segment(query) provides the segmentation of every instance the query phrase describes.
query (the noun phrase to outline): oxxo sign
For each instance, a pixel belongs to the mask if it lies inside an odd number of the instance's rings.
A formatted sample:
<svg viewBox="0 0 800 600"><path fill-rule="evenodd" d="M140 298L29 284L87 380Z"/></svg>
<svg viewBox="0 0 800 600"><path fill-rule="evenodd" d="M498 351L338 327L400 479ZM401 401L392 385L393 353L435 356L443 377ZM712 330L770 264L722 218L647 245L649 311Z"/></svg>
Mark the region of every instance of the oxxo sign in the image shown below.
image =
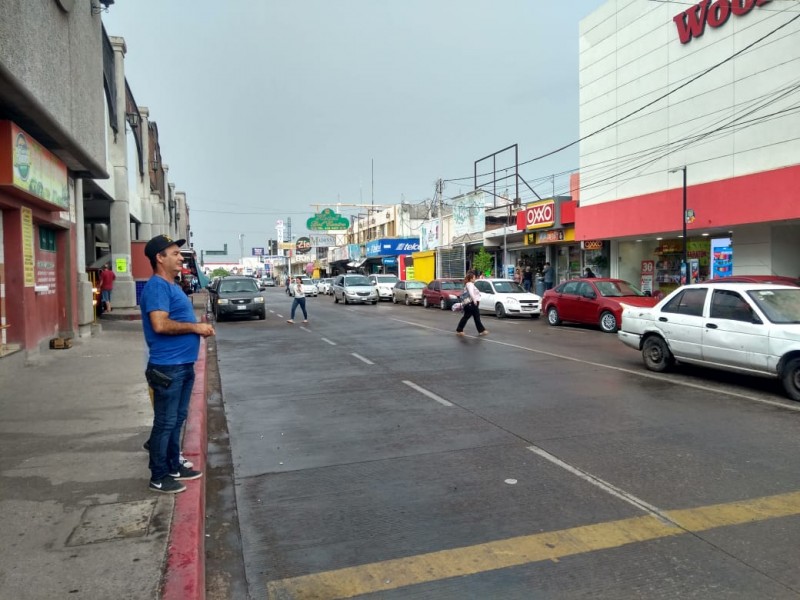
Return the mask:
<svg viewBox="0 0 800 600"><path fill-rule="evenodd" d="M760 7L772 1L770 0L717 0L713 2L709 0L704 0L685 11L676 15L673 19L677 27L679 38L682 44L688 43L694 38L703 36L706 24L713 28L718 28L725 24L731 15L740 16L746 15L755 7Z"/></svg>
<svg viewBox="0 0 800 600"><path fill-rule="evenodd" d="M518 229L535 229L548 227L552 227L555 222L555 201L551 199L530 204L526 206L525 210L519 212L518 221Z"/></svg>

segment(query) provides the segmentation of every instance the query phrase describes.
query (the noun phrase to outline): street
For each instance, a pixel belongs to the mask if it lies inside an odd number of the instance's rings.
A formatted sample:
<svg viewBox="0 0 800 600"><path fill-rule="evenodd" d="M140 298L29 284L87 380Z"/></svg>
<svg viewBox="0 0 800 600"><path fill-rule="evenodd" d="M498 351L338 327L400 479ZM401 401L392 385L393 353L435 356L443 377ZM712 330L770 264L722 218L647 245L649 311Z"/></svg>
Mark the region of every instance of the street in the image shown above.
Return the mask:
<svg viewBox="0 0 800 600"><path fill-rule="evenodd" d="M208 363L217 357L241 541L242 570L250 598L724 598L800 598L797 537L800 533L800 442L797 435L800 405L784 398L777 382L683 367L663 375L645 371L639 354L595 328L580 326L549 327L545 320L482 318L491 334L479 338L471 322L463 339L453 334L460 313L381 303L376 306L335 304L329 295L307 299L310 324L286 324L292 300L280 288L267 290L267 320L219 322ZM208 577L220 569L216 554L231 553L231 537L220 539L213 533L233 518L233 503L217 511L212 498L209 510Z"/></svg>

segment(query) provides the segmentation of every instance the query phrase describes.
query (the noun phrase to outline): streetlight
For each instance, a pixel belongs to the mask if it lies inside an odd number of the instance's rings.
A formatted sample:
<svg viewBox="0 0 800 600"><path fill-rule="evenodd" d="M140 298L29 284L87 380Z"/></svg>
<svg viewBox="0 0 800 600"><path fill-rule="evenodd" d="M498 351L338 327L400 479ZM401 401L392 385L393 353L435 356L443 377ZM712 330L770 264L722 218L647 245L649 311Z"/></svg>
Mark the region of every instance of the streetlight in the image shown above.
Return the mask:
<svg viewBox="0 0 800 600"><path fill-rule="evenodd" d="M685 283L689 283L688 263L687 242L687 167L685 165L671 170L668 172L673 173L679 171L683 171L682 196L682 220L683 242L683 254L681 275L686 277Z"/></svg>

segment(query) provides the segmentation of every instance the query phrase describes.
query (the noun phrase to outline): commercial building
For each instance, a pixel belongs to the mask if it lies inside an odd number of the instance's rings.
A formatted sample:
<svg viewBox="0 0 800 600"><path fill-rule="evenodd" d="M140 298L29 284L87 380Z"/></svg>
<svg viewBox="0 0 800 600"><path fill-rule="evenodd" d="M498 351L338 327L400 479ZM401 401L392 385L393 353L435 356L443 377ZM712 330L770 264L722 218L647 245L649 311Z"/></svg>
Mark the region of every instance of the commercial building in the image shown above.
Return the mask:
<svg viewBox="0 0 800 600"><path fill-rule="evenodd" d="M694 276L701 278L740 274L800 275L800 88L796 79L800 69L800 16L797 2L758 0L704 0L692 6L678 3L610 0L580 23L580 182L575 223L576 240L610 240L611 274L665 293L680 283L683 256L696 260Z"/></svg>

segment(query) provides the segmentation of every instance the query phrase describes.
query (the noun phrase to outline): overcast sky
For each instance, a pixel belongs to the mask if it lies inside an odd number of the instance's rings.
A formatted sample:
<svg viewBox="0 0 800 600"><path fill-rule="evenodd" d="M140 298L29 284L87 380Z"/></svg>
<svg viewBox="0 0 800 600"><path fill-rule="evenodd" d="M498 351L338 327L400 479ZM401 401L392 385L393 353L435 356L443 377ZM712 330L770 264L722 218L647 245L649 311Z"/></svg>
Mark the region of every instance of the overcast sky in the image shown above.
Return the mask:
<svg viewBox="0 0 800 600"><path fill-rule="evenodd" d="M125 75L138 104L148 107L159 128L162 157L178 190L187 192L195 249L220 250L227 243L230 258L239 258L239 235L244 234L245 255L275 236L275 220L292 218L292 235L304 235L306 220L327 205L347 216L366 211L351 205L419 203L433 197L436 179L466 179L445 184L445 199L472 189L473 161L517 143L521 162L575 140L578 135L578 23L606 0L282 0L118 0L103 17L108 34L126 39ZM578 150L576 146L551 158L522 166L520 173L543 196L552 195L550 175L578 168ZM503 172L513 165L513 152L498 156L496 167ZM567 179L556 178L556 192L564 194ZM533 197L521 189L523 202Z"/></svg>

